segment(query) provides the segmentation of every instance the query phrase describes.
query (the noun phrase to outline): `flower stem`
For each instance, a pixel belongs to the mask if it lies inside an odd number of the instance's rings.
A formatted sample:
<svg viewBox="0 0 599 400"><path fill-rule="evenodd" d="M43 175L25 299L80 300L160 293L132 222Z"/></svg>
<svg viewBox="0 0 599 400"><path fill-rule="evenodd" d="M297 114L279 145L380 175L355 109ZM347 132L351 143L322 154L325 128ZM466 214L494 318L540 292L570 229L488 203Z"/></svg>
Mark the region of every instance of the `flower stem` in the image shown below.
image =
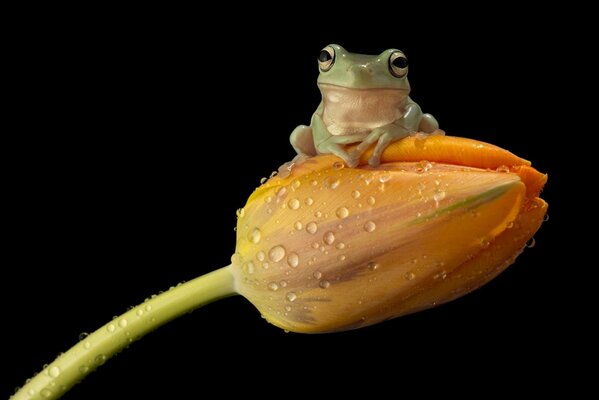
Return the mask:
<svg viewBox="0 0 599 400"><path fill-rule="evenodd" d="M115 354L127 347L130 343L175 318L216 300L236 294L230 265L199 277L152 298L128 311L95 331L60 356L24 385L12 398L16 400L27 399L57 399L73 386Z"/></svg>

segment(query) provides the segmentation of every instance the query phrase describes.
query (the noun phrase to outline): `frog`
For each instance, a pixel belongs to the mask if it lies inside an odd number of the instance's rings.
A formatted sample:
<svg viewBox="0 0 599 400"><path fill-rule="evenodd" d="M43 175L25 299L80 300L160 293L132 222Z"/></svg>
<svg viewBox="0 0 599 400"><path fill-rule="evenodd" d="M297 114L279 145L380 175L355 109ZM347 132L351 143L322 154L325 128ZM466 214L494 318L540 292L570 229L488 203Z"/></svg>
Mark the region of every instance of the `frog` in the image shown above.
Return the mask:
<svg viewBox="0 0 599 400"><path fill-rule="evenodd" d="M319 73L317 83L322 99L311 119L309 126L301 125L295 128L290 136L291 145L299 156L313 156L319 154L333 154L339 157L350 167L356 167L365 151L376 143L368 162L373 167L378 166L383 152L391 143L417 133L427 134L436 133L443 134L436 119L430 114L423 113L419 105L409 97L411 88L408 79L408 61L406 55L400 50L394 48L388 49L377 55L368 55L349 52L339 45L331 44L321 50L318 57ZM352 150L348 152L347 145L358 143Z"/></svg>

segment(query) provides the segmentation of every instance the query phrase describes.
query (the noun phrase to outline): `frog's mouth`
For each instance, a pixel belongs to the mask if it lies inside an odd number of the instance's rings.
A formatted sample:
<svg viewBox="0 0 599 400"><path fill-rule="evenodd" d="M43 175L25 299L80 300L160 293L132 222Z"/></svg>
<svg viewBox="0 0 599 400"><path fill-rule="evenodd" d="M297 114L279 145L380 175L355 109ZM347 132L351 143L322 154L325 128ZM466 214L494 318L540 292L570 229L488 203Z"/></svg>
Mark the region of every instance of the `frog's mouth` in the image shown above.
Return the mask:
<svg viewBox="0 0 599 400"><path fill-rule="evenodd" d="M384 91L388 93L393 92L398 92L406 94L410 91L408 88L372 87L363 88L357 87L351 87L326 83L318 83L318 87L319 87L321 91L336 91L359 92L367 92Z"/></svg>

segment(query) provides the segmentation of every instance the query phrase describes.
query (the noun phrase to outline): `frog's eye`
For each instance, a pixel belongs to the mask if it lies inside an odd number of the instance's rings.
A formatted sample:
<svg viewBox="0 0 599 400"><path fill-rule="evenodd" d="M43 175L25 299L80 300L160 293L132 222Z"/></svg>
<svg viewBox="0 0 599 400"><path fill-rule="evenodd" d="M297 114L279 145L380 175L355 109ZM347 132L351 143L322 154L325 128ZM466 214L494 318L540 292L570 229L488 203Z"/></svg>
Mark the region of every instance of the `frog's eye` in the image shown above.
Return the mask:
<svg viewBox="0 0 599 400"><path fill-rule="evenodd" d="M395 51L390 55L389 60L389 69L392 75L398 78L402 78L407 74L408 70L408 61L404 54L399 51Z"/></svg>
<svg viewBox="0 0 599 400"><path fill-rule="evenodd" d="M323 72L330 70L333 65L335 61L335 50L330 46L326 46L328 47L323 48L320 53L318 57L319 68Z"/></svg>

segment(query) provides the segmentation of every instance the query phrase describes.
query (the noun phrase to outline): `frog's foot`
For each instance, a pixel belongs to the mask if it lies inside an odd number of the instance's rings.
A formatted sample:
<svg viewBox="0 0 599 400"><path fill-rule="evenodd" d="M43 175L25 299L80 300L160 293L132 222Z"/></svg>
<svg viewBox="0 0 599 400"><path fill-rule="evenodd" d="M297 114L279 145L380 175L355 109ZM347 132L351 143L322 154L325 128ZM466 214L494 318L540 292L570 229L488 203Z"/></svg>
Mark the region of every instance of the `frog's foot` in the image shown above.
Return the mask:
<svg viewBox="0 0 599 400"><path fill-rule="evenodd" d="M290 143L298 155L316 156L317 152L314 143L311 127L304 125L300 125L296 127L290 136Z"/></svg>
<svg viewBox="0 0 599 400"><path fill-rule="evenodd" d="M426 113L422 115L418 129L420 132L429 133L429 134L439 129L439 125L437 121L431 114Z"/></svg>
<svg viewBox="0 0 599 400"><path fill-rule="evenodd" d="M370 166L378 166L380 163L380 158L383 152L388 146L392 142L403 138L409 136L410 132L404 128L394 125L389 125L391 126L380 127L373 130L350 154L351 162L357 165L362 155L370 146L376 142L375 148L368 162Z"/></svg>

